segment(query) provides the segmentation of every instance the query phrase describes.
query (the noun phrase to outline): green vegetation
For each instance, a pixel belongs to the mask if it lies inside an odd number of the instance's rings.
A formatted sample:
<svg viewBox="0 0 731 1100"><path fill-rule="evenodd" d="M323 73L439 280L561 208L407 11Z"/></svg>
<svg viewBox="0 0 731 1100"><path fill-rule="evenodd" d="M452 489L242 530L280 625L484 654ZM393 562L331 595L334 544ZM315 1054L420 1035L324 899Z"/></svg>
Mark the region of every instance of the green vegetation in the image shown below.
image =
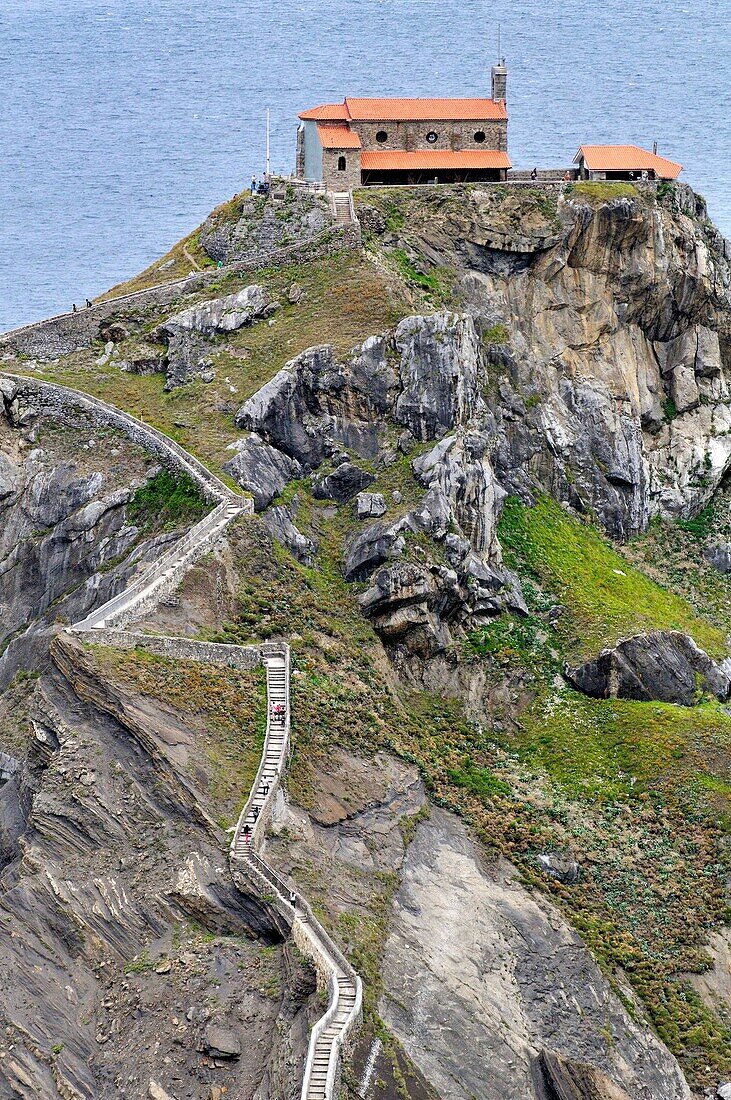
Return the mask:
<svg viewBox="0 0 731 1100"><path fill-rule="evenodd" d="M169 530L191 525L203 517L211 509L197 485L186 473L176 477L166 470L161 470L143 486L136 490L128 505L127 514L130 521L138 526L145 532L152 529Z"/></svg>
<svg viewBox="0 0 731 1100"><path fill-rule="evenodd" d="M437 302L442 303L447 302L450 298L455 277L454 269L446 266L432 267L426 272L419 270L403 248L393 249L390 254L393 258L400 274L409 285L416 287L425 292Z"/></svg>
<svg viewBox="0 0 731 1100"><path fill-rule="evenodd" d="M568 185L565 189L565 194L569 197L577 197L588 200L593 204L600 204L620 199L638 199L640 195L639 191L632 183L619 181L580 181Z"/></svg>
<svg viewBox="0 0 731 1100"><path fill-rule="evenodd" d="M660 704L591 700L555 684L565 658L589 654L621 635L652 627L679 627L715 654L722 650L724 633L680 597L645 575L591 526L569 516L551 500L539 500L533 509L509 499L499 529L509 564L520 572L531 611L529 616L501 616L473 633L463 647L462 660L484 663L488 684L521 684L514 714L499 705L485 727L466 720L460 701L423 692L396 692L383 673L378 640L354 602L358 586L345 584L340 567L343 545L355 526L350 505L326 512L311 497L306 480L290 487L282 497L297 508L296 524L321 543L315 566L306 569L270 541L257 519L236 526L234 551L240 583L234 610L216 639L241 642L284 634L291 640L297 674L292 681L294 756L287 780L291 795L305 808L322 802L321 780L336 748L368 754L386 748L418 766L433 801L461 813L489 852L502 852L518 866L525 882L549 894L582 935L609 976L621 967L689 1074L699 1082L730 1072L728 1028L687 991L685 974L706 967L705 936L725 915L723 833L729 826L731 717L714 701L687 709ZM365 975L372 1021L391 883L377 884L367 906L346 912L333 929ZM557 849L577 854L584 872L572 887L550 879L537 867L536 854ZM398 485L413 502L419 495L406 460L378 473L375 491ZM296 867L296 878L321 901L321 918L327 922L326 887L307 866ZM409 840L416 826L408 819L402 825ZM547 612L559 602L563 610L556 618Z"/></svg>
<svg viewBox="0 0 731 1100"><path fill-rule="evenodd" d="M670 396L667 396L662 403L663 414L666 421L670 422L678 416L678 411L674 401Z"/></svg>
<svg viewBox="0 0 731 1100"><path fill-rule="evenodd" d="M151 972L154 965L150 957L149 950L145 948L141 953L137 955L131 960L125 964L124 969L125 974L142 974Z"/></svg>
<svg viewBox="0 0 731 1100"><path fill-rule="evenodd" d="M704 508L694 517L688 520L678 520L678 527L698 540L704 540L713 532L715 517L715 512L713 504L709 504Z"/></svg>
<svg viewBox="0 0 731 1100"><path fill-rule="evenodd" d="M485 345L500 346L507 344L509 341L509 332L506 326L502 323L498 323L485 330L482 334L482 340Z"/></svg>
<svg viewBox="0 0 731 1100"><path fill-rule="evenodd" d="M570 614L563 618L559 630L567 655L588 656L625 635L653 629L681 630L691 634L699 645L715 656L724 655L726 647L723 632L699 616L685 599L662 587L630 564L599 531L567 515L554 500L543 497L531 509L513 498L506 502L499 526L501 542L509 562L535 580L567 608Z"/></svg>

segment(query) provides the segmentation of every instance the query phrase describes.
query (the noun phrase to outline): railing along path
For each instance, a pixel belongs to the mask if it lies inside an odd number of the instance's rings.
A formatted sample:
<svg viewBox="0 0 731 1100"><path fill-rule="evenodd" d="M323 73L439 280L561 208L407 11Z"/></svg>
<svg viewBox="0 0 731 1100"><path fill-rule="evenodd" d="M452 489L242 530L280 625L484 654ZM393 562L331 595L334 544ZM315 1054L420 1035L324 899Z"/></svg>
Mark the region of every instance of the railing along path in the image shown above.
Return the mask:
<svg viewBox="0 0 731 1100"><path fill-rule="evenodd" d="M303 1079L301 1100L336 1100L343 1045L361 1018L362 986L360 978L316 918L306 900L265 862L260 853L267 821L289 757L290 715L289 681L290 651L286 643L266 643L258 648L259 659L266 669L267 703L267 725L264 748L256 779L237 823L228 857L234 880L242 881L285 919L299 948L313 961L320 982L328 984L330 999L328 1009L312 1029ZM190 567L214 544L235 517L252 513L251 502L234 494L184 449L155 430L106 403L67 388L0 372L0 377L16 383L50 403L43 411L53 413L67 405L115 416L115 422L138 442L166 446L184 469L195 470L199 481L219 504L168 551L99 608L68 628L70 634L82 634L91 642L128 647L129 643L159 649L161 642L170 642L190 659L206 661L217 660L233 665L238 654L243 668L251 663L251 647L205 644L179 637L128 633L125 628L168 597Z"/></svg>

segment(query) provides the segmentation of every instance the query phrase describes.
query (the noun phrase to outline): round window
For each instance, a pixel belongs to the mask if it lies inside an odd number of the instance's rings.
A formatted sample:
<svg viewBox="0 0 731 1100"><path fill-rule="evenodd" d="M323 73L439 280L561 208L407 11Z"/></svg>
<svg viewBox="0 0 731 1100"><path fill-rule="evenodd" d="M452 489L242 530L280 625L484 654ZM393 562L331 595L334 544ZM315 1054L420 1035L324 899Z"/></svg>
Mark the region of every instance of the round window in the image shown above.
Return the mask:
<svg viewBox="0 0 731 1100"><path fill-rule="evenodd" d="M484 131L479 130L474 133L474 141L477 143L484 143L486 139L486 135Z"/></svg>
<svg viewBox="0 0 731 1100"><path fill-rule="evenodd" d="M431 131L427 133L426 138L429 143L432 144L436 143L438 139L438 135L435 131Z"/></svg>
<svg viewBox="0 0 731 1100"><path fill-rule="evenodd" d="M388 139L388 135L386 131L382 130L377 132L376 137L377 142L381 143L385 143Z"/></svg>

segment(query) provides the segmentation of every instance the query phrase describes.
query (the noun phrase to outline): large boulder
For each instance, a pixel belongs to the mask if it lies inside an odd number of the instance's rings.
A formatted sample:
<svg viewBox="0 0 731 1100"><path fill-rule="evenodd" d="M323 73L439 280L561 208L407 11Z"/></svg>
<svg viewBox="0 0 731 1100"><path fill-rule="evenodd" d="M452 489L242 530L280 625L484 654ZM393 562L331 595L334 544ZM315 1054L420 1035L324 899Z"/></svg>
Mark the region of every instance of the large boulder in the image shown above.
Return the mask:
<svg viewBox="0 0 731 1100"><path fill-rule="evenodd" d="M290 510L284 506L277 506L267 509L262 516L262 521L274 538L291 552L298 561L305 565L311 565L318 545L303 534L294 524Z"/></svg>
<svg viewBox="0 0 731 1100"><path fill-rule="evenodd" d="M317 499L329 499L344 503L351 499L372 483L375 479L373 475L349 462L344 462L331 473L316 482L313 489L313 496Z"/></svg>
<svg viewBox="0 0 731 1100"><path fill-rule="evenodd" d="M726 542L722 542L706 546L703 551L704 557L715 569L724 574L731 573L731 543Z"/></svg>
<svg viewBox="0 0 731 1100"><path fill-rule="evenodd" d="M629 1094L606 1075L594 1066L574 1060L553 1051L543 1050L538 1059L539 1070L543 1077L549 1096L554 1100L630 1100Z"/></svg>
<svg viewBox="0 0 731 1100"><path fill-rule="evenodd" d="M352 540L346 550L344 560L344 570L345 578L350 581L365 581L377 567L391 558L399 557L403 553L405 542L399 524L389 525L376 523L369 526Z"/></svg>
<svg viewBox="0 0 731 1100"><path fill-rule="evenodd" d="M644 701L659 701L690 706L698 702L699 689L724 700L728 697L731 684L729 677L689 636L677 631L656 631L623 639L614 647L603 650L596 658L577 667L567 667L565 671L570 682L583 693L598 698L620 698Z"/></svg>
<svg viewBox="0 0 731 1100"><path fill-rule="evenodd" d="M242 489L253 494L255 511L260 511L267 507L278 493L284 489L288 482L301 476L302 468L298 462L274 447L266 443L256 434L251 435L235 444L236 456L224 464L223 469L233 477Z"/></svg>

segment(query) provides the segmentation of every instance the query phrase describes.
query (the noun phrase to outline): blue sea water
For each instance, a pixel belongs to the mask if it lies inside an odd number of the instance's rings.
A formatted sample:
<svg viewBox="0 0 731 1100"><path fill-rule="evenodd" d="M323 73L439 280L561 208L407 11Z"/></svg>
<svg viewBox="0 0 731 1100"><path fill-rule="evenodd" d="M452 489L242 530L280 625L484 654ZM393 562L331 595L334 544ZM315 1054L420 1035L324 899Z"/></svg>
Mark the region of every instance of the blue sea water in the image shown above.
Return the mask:
<svg viewBox="0 0 731 1100"><path fill-rule="evenodd" d="M580 142L658 142L660 152L684 162L684 177L707 196L712 217L731 236L730 0L374 0L0 0L0 330L59 311L139 271L264 168L265 108L272 109L272 168L292 168L297 112L304 107L352 95L487 95L499 24L509 68L510 150L515 167L568 164Z"/></svg>

